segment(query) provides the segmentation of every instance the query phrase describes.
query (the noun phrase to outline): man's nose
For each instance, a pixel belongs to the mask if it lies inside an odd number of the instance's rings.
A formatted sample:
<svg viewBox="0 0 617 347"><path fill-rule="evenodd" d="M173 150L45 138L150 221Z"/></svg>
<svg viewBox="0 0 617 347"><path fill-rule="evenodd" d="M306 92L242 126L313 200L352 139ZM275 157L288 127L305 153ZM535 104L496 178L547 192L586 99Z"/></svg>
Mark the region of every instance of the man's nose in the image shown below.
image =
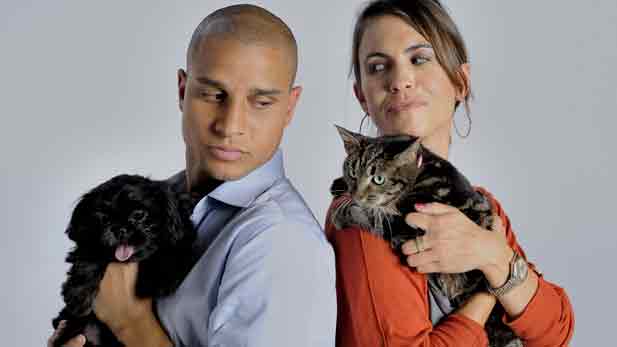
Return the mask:
<svg viewBox="0 0 617 347"><path fill-rule="evenodd" d="M247 111L245 103L238 101L232 101L225 104L221 110L214 124L214 132L223 137L229 137L242 135L246 132Z"/></svg>

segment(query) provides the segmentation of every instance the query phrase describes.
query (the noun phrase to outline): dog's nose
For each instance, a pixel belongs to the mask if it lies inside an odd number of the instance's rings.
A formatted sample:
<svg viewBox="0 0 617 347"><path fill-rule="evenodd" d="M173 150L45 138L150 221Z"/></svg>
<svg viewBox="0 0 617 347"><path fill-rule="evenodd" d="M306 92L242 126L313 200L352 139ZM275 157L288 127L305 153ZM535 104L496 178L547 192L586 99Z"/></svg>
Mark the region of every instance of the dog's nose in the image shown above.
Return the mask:
<svg viewBox="0 0 617 347"><path fill-rule="evenodd" d="M125 227L121 227L117 229L117 235L121 237L126 236L127 232L127 229Z"/></svg>

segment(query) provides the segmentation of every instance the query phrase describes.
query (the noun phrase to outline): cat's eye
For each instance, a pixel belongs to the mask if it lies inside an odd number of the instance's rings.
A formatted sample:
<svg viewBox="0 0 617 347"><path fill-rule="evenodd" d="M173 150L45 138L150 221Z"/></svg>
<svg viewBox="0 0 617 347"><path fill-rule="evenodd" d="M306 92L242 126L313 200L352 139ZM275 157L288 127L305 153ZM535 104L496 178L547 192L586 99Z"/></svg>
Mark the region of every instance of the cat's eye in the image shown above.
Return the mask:
<svg viewBox="0 0 617 347"><path fill-rule="evenodd" d="M380 185L384 184L385 180L385 177L380 175L375 175L372 180L375 184Z"/></svg>

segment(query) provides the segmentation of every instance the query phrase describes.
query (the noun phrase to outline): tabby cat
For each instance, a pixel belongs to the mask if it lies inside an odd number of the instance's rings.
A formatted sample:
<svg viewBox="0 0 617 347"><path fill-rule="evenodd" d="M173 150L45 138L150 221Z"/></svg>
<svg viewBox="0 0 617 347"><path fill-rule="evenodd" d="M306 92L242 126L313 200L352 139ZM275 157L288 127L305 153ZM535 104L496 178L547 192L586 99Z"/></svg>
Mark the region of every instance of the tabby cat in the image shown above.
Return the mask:
<svg viewBox="0 0 617 347"><path fill-rule="evenodd" d="M404 215L415 211L414 203L439 202L456 207L475 223L487 230L491 229L493 222L492 207L490 201L483 195L475 190L464 176L451 164L422 146L417 138L405 135L387 136L372 138L357 134L337 126L339 132L343 140L347 156L343 165L343 176L333 181L330 192L336 197L344 195L349 196L331 214L331 221L339 230L354 224L387 240L404 263L405 256L401 253L401 244L424 234L423 230L409 226L404 220ZM478 269L464 273L456 274L429 274L428 280L436 295L447 298L455 310L475 292L485 290L484 276ZM522 346L521 342L511 330L501 320L505 310L497 304L485 326L491 347L509 347Z"/></svg>

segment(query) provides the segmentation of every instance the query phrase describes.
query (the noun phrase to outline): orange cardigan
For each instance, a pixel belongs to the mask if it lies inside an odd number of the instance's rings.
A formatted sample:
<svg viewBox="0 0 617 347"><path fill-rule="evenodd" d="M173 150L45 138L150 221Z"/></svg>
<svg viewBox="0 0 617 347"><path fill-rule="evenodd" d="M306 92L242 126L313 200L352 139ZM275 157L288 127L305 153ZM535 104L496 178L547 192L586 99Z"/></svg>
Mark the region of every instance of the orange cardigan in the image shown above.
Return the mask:
<svg viewBox="0 0 617 347"><path fill-rule="evenodd" d="M336 253L338 315L336 343L338 347L363 347L386 346L433 347L459 346L474 347L487 346L488 342L483 326L459 314L450 314L433 327L430 317L427 280L425 275L401 264L387 242L356 227L338 230L330 223L328 214L326 225L326 234ZM567 346L573 332L574 316L568 297L563 289L547 281L540 275L537 291L521 315L513 321L504 320L525 342L525 347L554 346ZM493 201L496 214L502 219L509 245L524 257L524 253L516 241L509 219L498 202L485 190L477 188ZM340 203L339 199L332 202L330 211Z"/></svg>

